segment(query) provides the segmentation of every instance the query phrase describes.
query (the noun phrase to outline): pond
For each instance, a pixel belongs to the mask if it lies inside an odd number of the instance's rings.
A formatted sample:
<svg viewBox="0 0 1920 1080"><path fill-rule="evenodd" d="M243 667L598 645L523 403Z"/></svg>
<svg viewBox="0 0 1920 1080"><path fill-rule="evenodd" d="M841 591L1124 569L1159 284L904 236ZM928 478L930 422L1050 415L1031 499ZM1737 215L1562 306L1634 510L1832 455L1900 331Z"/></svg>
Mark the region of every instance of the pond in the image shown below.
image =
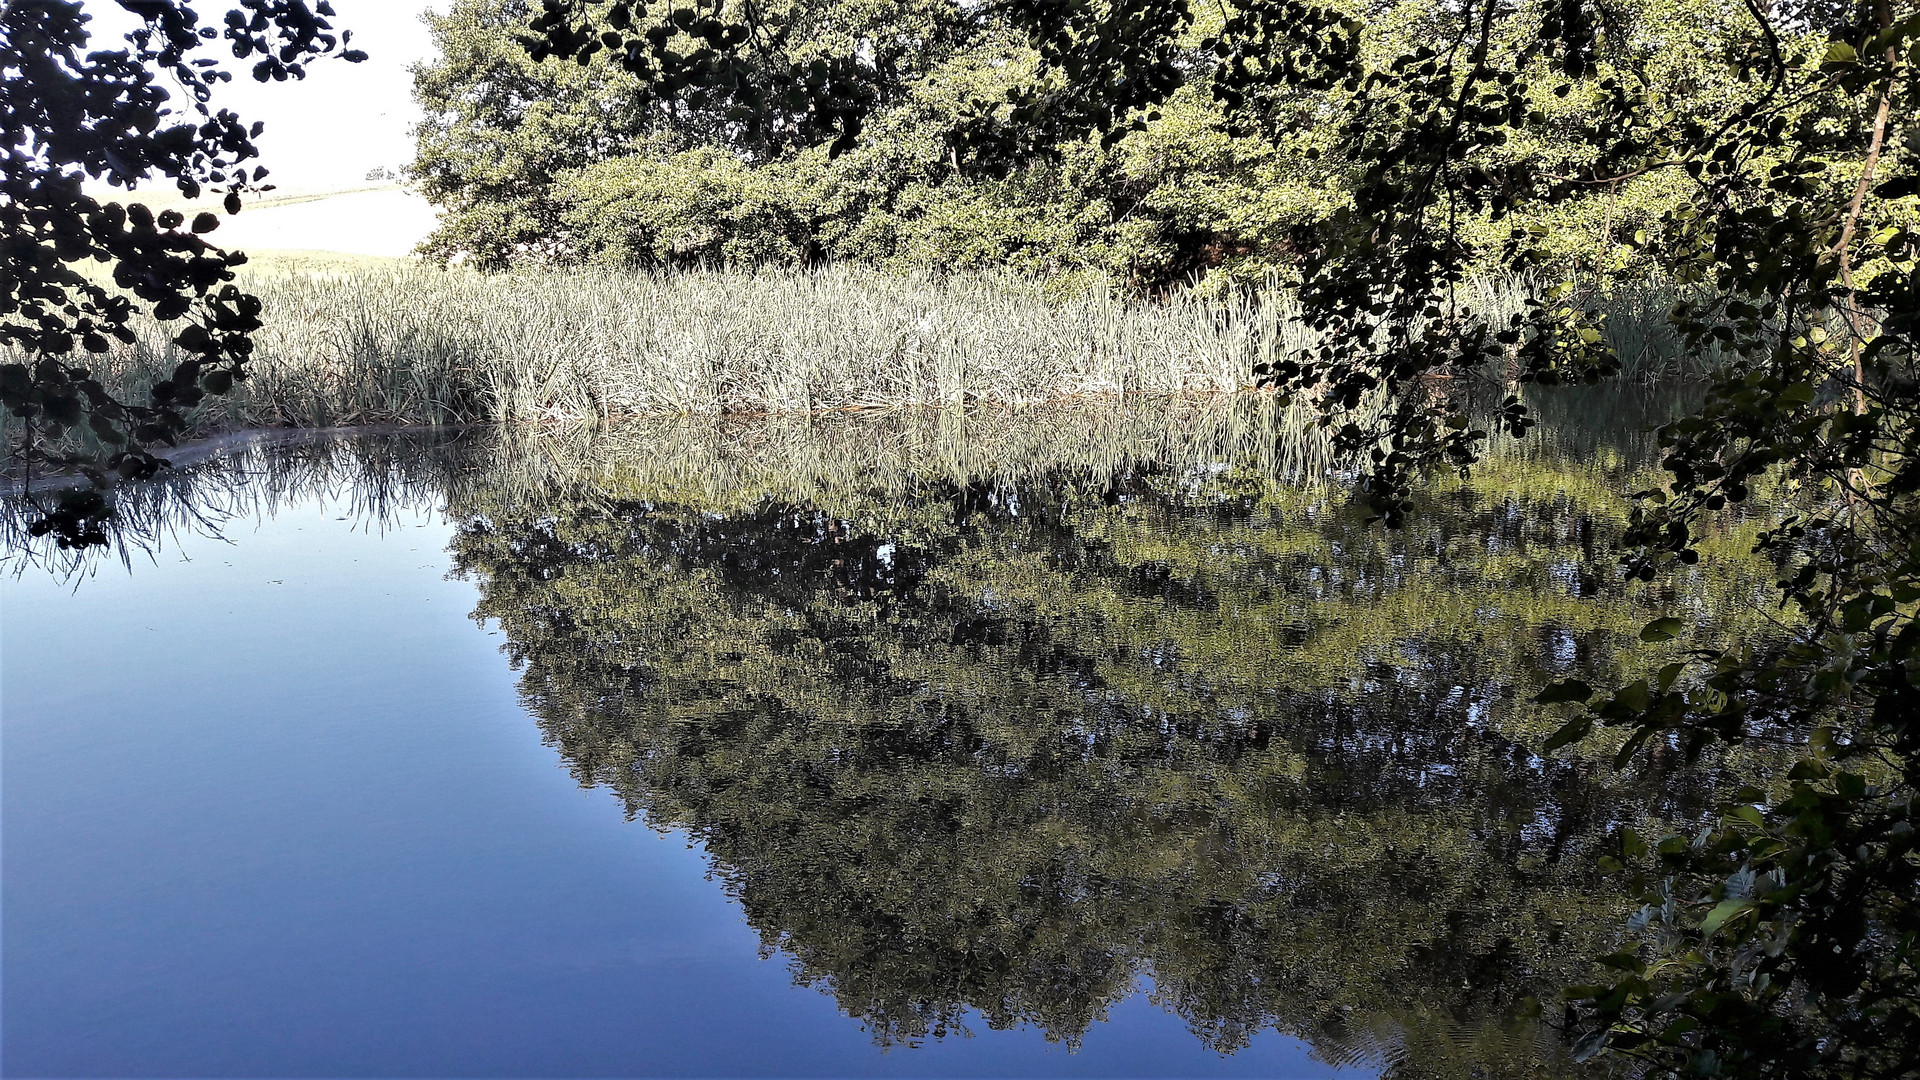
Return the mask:
<svg viewBox="0 0 1920 1080"><path fill-rule="evenodd" d="M1310 431L1263 399L750 420L677 420L597 432L451 432L302 438L242 446L125 492L115 552L67 559L10 534L3 644L4 1073L41 1076L1567 1076L1557 994L1617 942L1629 903L1594 864L1614 828L1690 821L1767 761L1727 758L1689 766L1660 749L1622 773L1603 745L1543 758L1536 749L1562 716L1530 702L1545 682L1575 673L1601 684L1657 669L1663 655L1635 638L1648 618L1678 614L1725 636L1762 633L1769 568L1746 559L1750 525L1729 521L1688 578L1623 584L1614 543L1635 488L1651 482L1653 401L1545 398L1539 437L1499 446L1471 480L1436 479L1403 530L1372 523Z"/></svg>

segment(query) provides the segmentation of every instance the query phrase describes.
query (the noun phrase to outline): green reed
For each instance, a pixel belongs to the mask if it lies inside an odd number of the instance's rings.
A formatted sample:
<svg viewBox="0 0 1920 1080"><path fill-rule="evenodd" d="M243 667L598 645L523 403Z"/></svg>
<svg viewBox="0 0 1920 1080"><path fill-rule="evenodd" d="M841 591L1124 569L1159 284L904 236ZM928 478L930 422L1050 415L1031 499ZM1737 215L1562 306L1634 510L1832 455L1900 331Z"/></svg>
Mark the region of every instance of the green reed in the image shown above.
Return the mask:
<svg viewBox="0 0 1920 1080"><path fill-rule="evenodd" d="M593 423L654 414L809 413L867 408L1029 403L1121 394L1217 395L1251 388L1256 365L1314 343L1291 301L1282 293L1217 300L1186 297L1150 302L1099 289L1063 295L1042 283L1009 275L897 276L852 266L809 272L704 271L662 275L586 271L489 275L404 264L327 272L253 273L242 283L264 299L267 316L249 379L194 417L201 432L271 426L323 427L370 424ZM1614 294L1608 326L1638 377L1679 373L1659 296L1645 289ZM179 360L165 327L148 323L135 344L96 360L112 387L136 398ZM1499 315L1522 308L1521 292L1510 283L1475 282L1476 304Z"/></svg>

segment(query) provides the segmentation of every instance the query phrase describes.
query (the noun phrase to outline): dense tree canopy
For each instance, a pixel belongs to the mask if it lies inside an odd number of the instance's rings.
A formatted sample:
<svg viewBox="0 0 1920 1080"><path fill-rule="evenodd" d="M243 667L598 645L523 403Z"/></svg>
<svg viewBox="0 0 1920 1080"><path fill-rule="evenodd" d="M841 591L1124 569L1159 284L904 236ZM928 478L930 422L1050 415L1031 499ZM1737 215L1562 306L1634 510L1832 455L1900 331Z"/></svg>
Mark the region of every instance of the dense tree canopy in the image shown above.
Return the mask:
<svg viewBox="0 0 1920 1080"><path fill-rule="evenodd" d="M756 133L753 121L729 121L690 102L652 103L619 146L510 112L478 116L463 105L472 87L521 76L569 82L546 106L583 117L622 116L639 92L632 76L601 53L582 66L555 60L536 62L511 46L537 14L521 0L470 0L435 22L445 57L419 70L419 94L430 116L416 170L448 193L456 210L429 250L444 257L463 253L489 267L530 260L652 266L852 259L896 266L982 267L1011 264L1035 270L1076 271L1154 285L1214 261L1245 258L1320 203L1321 178L1267 144L1229 138L1218 111L1191 93L1167 108L1168 121L1115 148L1064 136L1043 161L983 178L973 168L971 108L1034 82L1037 54L1004 16L987 9L963 16L953 5L812 5L817 20L787 38L799 56L836 49L859 55L863 41L887 42L875 56L870 108L837 115L861 133L850 142L825 119L787 125L784 139ZM505 144L534 147L563 169L500 169L519 181L511 200L466 177L461 156ZM499 223L551 224L542 246L502 244ZM1250 206L1255 179L1269 190ZM894 35L872 33L872 24L900 28Z"/></svg>
<svg viewBox="0 0 1920 1080"><path fill-rule="evenodd" d="M1197 7L1176 35L1170 72L1185 81L1105 136L1086 131L1098 110L1071 104L1072 71L1050 63L1016 7L928 5L884 12L901 34L871 32L872 5L812 6L818 21L782 31L789 48L804 36L809 54L842 53L871 85L869 105L833 113L860 132L781 121L784 138L758 132L750 102L718 107L711 96L676 95L669 77L650 84L600 41L585 63L534 60L511 43L546 15L526 0L466 0L436 22L445 58L420 69L420 96L430 116L416 169L457 207L430 250L496 267L529 260L656 266L853 259L900 267L1014 266L1160 288L1210 276L1214 285L1295 276L1319 228L1348 206L1367 172L1352 128L1333 121L1369 102L1376 121L1415 105L1403 80L1351 87L1346 80L1255 78L1264 16ZM1735 0L1633 0L1610 11L1628 44L1595 50L1591 64L1572 77L1531 44L1528 29L1559 6L1503 13L1488 53L1526 86L1524 119L1473 155L1501 180L1510 220L1496 222L1491 207L1455 207L1460 238L1478 271L1497 267L1516 223L1527 230L1532 266L1587 275L1646 276L1652 259L1634 237L1659 238L1663 212L1689 197L1684 173L1657 169L1598 183L1613 97L1608 80L1626 79L1664 97L1676 115L1710 120L1760 93L1730 62L1750 47L1748 15ZM1352 59L1378 72L1446 32L1451 8L1407 0L1372 11ZM558 91L530 111L474 112L475 89L519 80L543 81ZM627 16L679 53L708 47L678 34L670 7ZM1841 170L1851 149L1831 122L1808 154ZM904 60L869 72L858 59L877 40ZM479 160L510 186L469 179L462 166ZM1205 46L1214 37L1240 59L1221 67ZM623 118L630 126L610 139L603 125ZM1298 61L1312 51L1268 43ZM551 123L546 110L578 121Z"/></svg>
<svg viewBox="0 0 1920 1080"><path fill-rule="evenodd" d="M4 110L5 172L0 178L0 224L5 230L4 262L0 262L0 340L12 354L0 368L0 404L25 423L22 444L11 448L15 462L30 470L36 461L78 468L103 487L111 477L149 477L162 463L151 448L173 442L185 429L184 409L244 378L251 333L260 327L260 303L231 284L244 256L223 251L204 238L220 225L217 212L154 211L137 202L101 201L82 186L91 179L130 191L143 184L168 183L190 199L221 191L228 214L266 177L254 141L261 130L215 104L216 89L232 75L206 54L219 43L258 80L301 79L308 63L323 57L362 58L332 26L330 5L296 0L237 0L219 21L207 21L185 0L118 0L140 22L120 48L94 48L88 17L78 0L12 0L0 8L0 110ZM132 320L143 315L184 325L173 339L184 358L170 377L153 385L147 402L121 401L76 357L106 353L114 341L133 342ZM69 491L40 524L73 545L101 542L106 504L97 491ZM103 451L49 452L64 433L85 427ZM95 262L108 269L109 281L87 270Z"/></svg>

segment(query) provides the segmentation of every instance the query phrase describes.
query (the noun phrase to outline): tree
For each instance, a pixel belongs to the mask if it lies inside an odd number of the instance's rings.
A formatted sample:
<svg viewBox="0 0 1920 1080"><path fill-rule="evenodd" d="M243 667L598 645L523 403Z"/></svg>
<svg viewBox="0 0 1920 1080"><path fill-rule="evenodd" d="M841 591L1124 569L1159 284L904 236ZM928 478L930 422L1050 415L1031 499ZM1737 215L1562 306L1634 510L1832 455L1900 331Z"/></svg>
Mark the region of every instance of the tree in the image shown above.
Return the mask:
<svg viewBox="0 0 1920 1080"><path fill-rule="evenodd" d="M1340 445L1361 460L1367 491L1385 524L1401 523L1423 472L1472 467L1490 430L1522 436L1534 422L1514 392L1483 422L1435 384L1604 381L1618 370L1590 307L1572 283L1542 274L1526 315L1499 321L1464 298L1473 223L1512 224L1500 261L1522 275L1542 268L1552 219L1519 217L1653 177L1669 178L1678 194L1650 228L1608 239L1687 291L1673 318L1692 350L1715 365L1702 406L1661 430L1670 481L1641 493L1626 570L1647 579L1696 563L1704 523L1768 490L1779 519L1759 544L1781 569L1779 597L1796 615L1792 644L1770 652L1710 649L1610 693L1564 683L1545 698L1582 707L1552 746L1608 724L1631 730L1623 761L1640 748L1773 738L1805 756L1789 787L1729 802L1721 828L1646 843L1622 832L1614 860L1646 881L1641 948L1606 959L1615 976L1574 994L1568 1022L1586 1028L1579 1049L1633 1055L1658 1072L1695 1075L1912 1076L1920 1073L1920 862L1914 820L1920 805L1920 541L1920 133L1899 129L1920 113L1920 8L1899 0L1673 4L1663 24L1615 0L1468 0L1426 8L1398 48L1377 48L1395 28L1369 4L1243 0L1200 40L1186 0L1015 0L1001 8L1040 51L1040 80L976 108L965 159L987 172L1047 152L1062 132L1092 131L1111 144L1188 84L1204 85L1246 131L1275 131L1306 123L1332 128L1355 173L1348 203L1301 235L1300 302L1320 342L1272 364L1265 377L1279 392L1315 403ZM761 9L710 3L544 0L532 51L589 60L603 50L665 97L715 92L742 106L741 122L783 123L767 102L821 101L820 142L844 151L875 95L858 41L809 82L755 50ZM1578 136L1591 151L1561 163L1507 152L1545 127L1553 97L1590 99ZM1700 68L1733 75L1705 96L1687 67L1649 63L1647 42L1674 27L1699 31ZM1685 626L1667 618L1646 627L1647 640L1669 640ZM1310 117L1289 108L1303 90L1327 95ZM1370 421L1354 411L1381 394L1392 405Z"/></svg>
<svg viewBox="0 0 1920 1080"><path fill-rule="evenodd" d="M422 160L442 163L458 208L428 250L494 267L522 261L666 263L659 250L690 261L824 260L945 269L1003 265L1056 277L1078 273L1149 293L1202 279L1205 289L1290 276L1316 229L1345 204L1365 171L1328 117L1350 109L1354 96L1339 83L1264 88L1257 123L1233 116L1207 80L1191 79L1113 137L1066 123L1021 130L1006 103L1056 96L1064 84L1005 8L916 5L895 20L904 32L877 31L863 5L825 5L783 30L789 56L890 48L894 75L873 72L875 107L860 118L857 140L757 132L751 109L739 120L637 79L604 47L580 66L572 56L535 61L514 43L541 17L527 0L470 0L438 21L449 36L441 58L418 69L418 95L436 118L423 132ZM1607 185L1587 185L1495 224L1486 210L1462 212L1459 236L1476 271L1494 271L1513 226L1547 225L1533 249L1551 273L1572 267L1587 277L1645 277L1647 261L1619 239L1656 228L1660 211L1685 196L1685 178L1651 173ZM1636 62L1652 82L1687 86L1686 107L1696 113L1747 93L1750 87L1711 59L1741 32L1727 0L1617 0L1617 15L1634 26ZM1612 69L1600 61L1565 98L1535 93L1540 118L1490 152L1490 165L1510 174L1570 174L1594 162L1593 132L1607 101L1592 85ZM1397 0L1371 10L1371 31L1358 43L1360 63L1382 66L1445 29L1433 0ZM685 243L706 235L712 200L658 198L664 180L721 160L733 158L715 192L740 191L744 202L778 201L770 213L746 215L713 244ZM1544 84L1553 74L1548 58L1517 62L1526 35L1502 32L1489 47L1499 61ZM1179 37L1189 55L1228 24L1226 10L1203 5ZM502 111L501 87L539 84L548 91ZM650 27L662 14L629 15Z"/></svg>
<svg viewBox="0 0 1920 1080"><path fill-rule="evenodd" d="M35 464L78 469L94 486L64 492L34 527L73 547L102 543L108 507L102 492L116 478L148 478L166 463L153 450L174 443L187 427L186 410L245 377L252 333L260 327L260 302L232 283L245 256L216 247L205 238L221 223L216 212L155 211L140 203L102 202L82 187L90 179L131 191L143 183L168 181L188 200L222 190L225 212L238 213L244 193L260 189L267 170L253 163L261 127L213 104L218 86L232 77L205 53L222 41L259 81L299 79L318 58L365 59L333 26L326 0L237 0L218 24L205 24L186 0L117 0L140 24L117 50L88 51L90 18L77 0L14 0L0 9L0 73L7 159L0 195L6 249L0 265L0 339L18 358L0 366L0 404L23 422L24 433L11 455L30 481ZM183 325L172 341L187 358L141 402L118 400L78 358L134 340L130 322L142 314ZM111 267L110 283L83 270L91 262ZM89 435L98 448L81 446L75 434Z"/></svg>
<svg viewBox="0 0 1920 1080"><path fill-rule="evenodd" d="M549 194L556 176L652 139L676 142L660 111L649 109L637 81L610 64L538 65L511 37L524 29L530 12L524 0L461 0L444 14L427 15L438 59L414 68L415 94L425 116L416 131L417 155L411 168L425 196L446 208L442 223L424 247L427 254L445 261L460 254L482 269L502 269L511 263L550 262L563 254L568 244L560 204Z"/></svg>

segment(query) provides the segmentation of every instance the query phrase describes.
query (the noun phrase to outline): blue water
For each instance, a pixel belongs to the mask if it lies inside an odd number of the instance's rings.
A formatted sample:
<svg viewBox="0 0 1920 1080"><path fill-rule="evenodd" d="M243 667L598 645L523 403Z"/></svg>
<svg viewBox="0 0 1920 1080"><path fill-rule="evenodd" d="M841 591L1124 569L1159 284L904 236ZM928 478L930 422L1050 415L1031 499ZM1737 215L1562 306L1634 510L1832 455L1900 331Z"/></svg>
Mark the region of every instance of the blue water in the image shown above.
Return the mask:
<svg viewBox="0 0 1920 1080"><path fill-rule="evenodd" d="M883 1050L822 991L793 984L785 956L768 955L687 837L626 821L614 796L576 787L523 709L497 634L470 621L475 587L446 577L448 526L427 510L372 529L337 507L309 501L266 521L229 526L226 537L171 540L154 562L107 566L77 585L30 569L0 586L0 866L0 1072L9 1077L740 1076L1333 1076L1300 1042L1268 1031L1231 1058L1210 1051L1141 991L1112 1008L1075 1053L1030 1030L991 1031Z"/></svg>

